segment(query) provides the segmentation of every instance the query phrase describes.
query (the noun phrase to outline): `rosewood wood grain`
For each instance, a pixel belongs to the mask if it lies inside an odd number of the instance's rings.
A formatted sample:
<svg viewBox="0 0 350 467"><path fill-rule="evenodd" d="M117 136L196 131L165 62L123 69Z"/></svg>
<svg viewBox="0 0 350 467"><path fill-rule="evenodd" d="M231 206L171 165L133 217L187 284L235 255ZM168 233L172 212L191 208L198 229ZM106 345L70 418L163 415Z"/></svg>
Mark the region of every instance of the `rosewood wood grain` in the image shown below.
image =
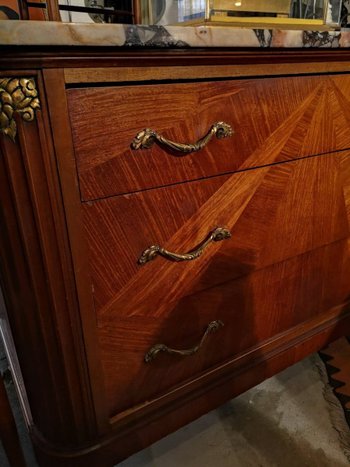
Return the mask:
<svg viewBox="0 0 350 467"><path fill-rule="evenodd" d="M106 394L112 415L164 394L181 382L188 381L232 356L238 354L306 321L347 300L350 295L350 287L347 279L350 275L350 258L347 239L255 272L241 278L186 297L168 306L167 313L162 316L152 317L158 310L144 297L150 314L127 317L123 317L123 309L116 309L114 316L100 317L98 322L102 359L106 384ZM197 354L187 357L163 354L151 363L145 363L144 357L153 345L162 343L170 347L183 349L192 347L200 339L208 324L214 320L221 320L225 326L209 337Z"/></svg>
<svg viewBox="0 0 350 467"><path fill-rule="evenodd" d="M84 204L86 235L90 248L90 265L94 291L94 300L98 316L108 318L109 314L127 317L145 315L155 318L164 317L170 305L185 296L246 274L349 236L349 179L350 151L338 153L275 165L220 177L117 197ZM221 242L211 243L199 259L186 263L175 263L159 257L141 267L137 261L144 249L153 244L158 244L172 251L188 251L198 244L217 226L225 226L233 236ZM276 141L274 151L269 154L273 158L280 150ZM283 145L283 140L278 138L279 144Z"/></svg>
<svg viewBox="0 0 350 467"><path fill-rule="evenodd" d="M327 152L350 148L350 137L348 130L350 116L348 99L350 83L350 75L341 76L273 78L186 84L173 84L101 88L69 89L67 93L82 199L89 200L216 175ZM148 149L131 150L131 143L139 131L149 128L175 142L192 143L205 135L214 122L224 121L233 127L234 133L230 138L211 141L201 152L184 155L174 153L157 144ZM279 146L279 153L275 154L276 142ZM283 146L278 143L278 138L283 138Z"/></svg>

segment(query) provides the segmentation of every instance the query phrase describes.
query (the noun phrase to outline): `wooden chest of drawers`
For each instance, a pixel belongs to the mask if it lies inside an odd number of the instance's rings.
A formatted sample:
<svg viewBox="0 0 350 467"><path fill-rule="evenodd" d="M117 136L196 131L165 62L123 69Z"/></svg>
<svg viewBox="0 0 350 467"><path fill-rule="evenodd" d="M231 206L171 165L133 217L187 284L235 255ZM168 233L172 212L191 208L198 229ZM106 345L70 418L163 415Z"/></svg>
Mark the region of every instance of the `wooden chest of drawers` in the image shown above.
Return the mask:
<svg viewBox="0 0 350 467"><path fill-rule="evenodd" d="M104 68L78 68L82 57L32 58L29 71L22 71L27 55L0 74L2 125L0 171L1 224L0 253L1 276L8 316L28 400L28 424L42 466L109 466L325 345L329 341L350 331L350 266L349 233L350 211L350 74L326 74L296 75L298 64L279 64L279 74L274 72L275 54L266 54L264 76L244 75L233 80L226 76L230 61L235 59L239 70L241 55L233 53L213 55L222 68L226 79L213 79L202 61L192 63L191 80L184 69L181 79L155 82L136 79L141 71L124 73L130 55L105 56ZM180 58L174 54L174 70L194 57L184 53ZM320 66L325 54L311 57ZM147 77L157 68L147 68ZM350 59L343 51L342 60Z"/></svg>

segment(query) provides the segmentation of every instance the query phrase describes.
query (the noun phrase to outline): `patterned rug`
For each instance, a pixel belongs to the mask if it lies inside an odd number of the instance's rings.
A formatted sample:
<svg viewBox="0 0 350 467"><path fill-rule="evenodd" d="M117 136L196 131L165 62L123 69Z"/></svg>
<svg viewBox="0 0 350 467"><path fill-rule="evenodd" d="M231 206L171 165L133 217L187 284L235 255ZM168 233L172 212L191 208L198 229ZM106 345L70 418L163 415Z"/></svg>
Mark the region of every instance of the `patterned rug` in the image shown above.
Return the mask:
<svg viewBox="0 0 350 467"><path fill-rule="evenodd" d="M342 441L343 447L349 460L350 460L349 430L350 424L350 337L344 337L332 343L320 352L318 352L325 365L328 377L329 385L329 390L336 396L340 403L344 413L339 413L339 406L332 404L332 398L325 396L333 407L332 413L333 425L338 432Z"/></svg>

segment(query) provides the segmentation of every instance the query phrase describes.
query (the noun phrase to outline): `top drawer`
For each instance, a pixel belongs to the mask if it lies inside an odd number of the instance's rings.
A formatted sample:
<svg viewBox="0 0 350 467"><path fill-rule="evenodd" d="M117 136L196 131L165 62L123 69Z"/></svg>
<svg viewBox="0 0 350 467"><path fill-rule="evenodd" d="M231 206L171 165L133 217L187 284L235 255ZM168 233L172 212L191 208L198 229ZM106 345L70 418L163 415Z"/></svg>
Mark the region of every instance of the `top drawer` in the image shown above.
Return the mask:
<svg viewBox="0 0 350 467"><path fill-rule="evenodd" d="M271 164L275 162L344 149L350 148L350 111L347 100L350 95L350 76L346 75L289 77L210 82L68 89L67 93L82 200L89 200L216 175ZM169 140L181 143L193 143L201 139L214 123L224 121L234 129L232 136L222 139L212 138L204 148L197 152L183 154L157 142L147 149L133 149L131 145L136 135L145 128L152 129Z"/></svg>

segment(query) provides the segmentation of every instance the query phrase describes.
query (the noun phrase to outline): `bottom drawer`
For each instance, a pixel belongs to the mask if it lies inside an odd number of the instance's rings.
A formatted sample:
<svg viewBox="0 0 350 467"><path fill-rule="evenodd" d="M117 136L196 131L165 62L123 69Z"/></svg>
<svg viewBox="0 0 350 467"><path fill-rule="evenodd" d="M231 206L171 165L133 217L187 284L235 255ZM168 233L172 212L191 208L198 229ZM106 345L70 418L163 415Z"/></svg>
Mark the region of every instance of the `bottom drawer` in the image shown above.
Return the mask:
<svg viewBox="0 0 350 467"><path fill-rule="evenodd" d="M131 317L99 316L99 338L108 404L111 416L131 407L161 395L183 382L187 381L248 349L258 348L267 340L310 319L320 317L333 307L345 302L350 297L350 259L349 240L345 239L251 273L240 278L182 298L166 318L148 317L136 314ZM191 350L183 355L160 350L151 361L145 362L145 357L156 344L164 344L170 348L180 350ZM214 321L220 321L224 326L218 325L216 332L208 333L199 346L208 325Z"/></svg>

